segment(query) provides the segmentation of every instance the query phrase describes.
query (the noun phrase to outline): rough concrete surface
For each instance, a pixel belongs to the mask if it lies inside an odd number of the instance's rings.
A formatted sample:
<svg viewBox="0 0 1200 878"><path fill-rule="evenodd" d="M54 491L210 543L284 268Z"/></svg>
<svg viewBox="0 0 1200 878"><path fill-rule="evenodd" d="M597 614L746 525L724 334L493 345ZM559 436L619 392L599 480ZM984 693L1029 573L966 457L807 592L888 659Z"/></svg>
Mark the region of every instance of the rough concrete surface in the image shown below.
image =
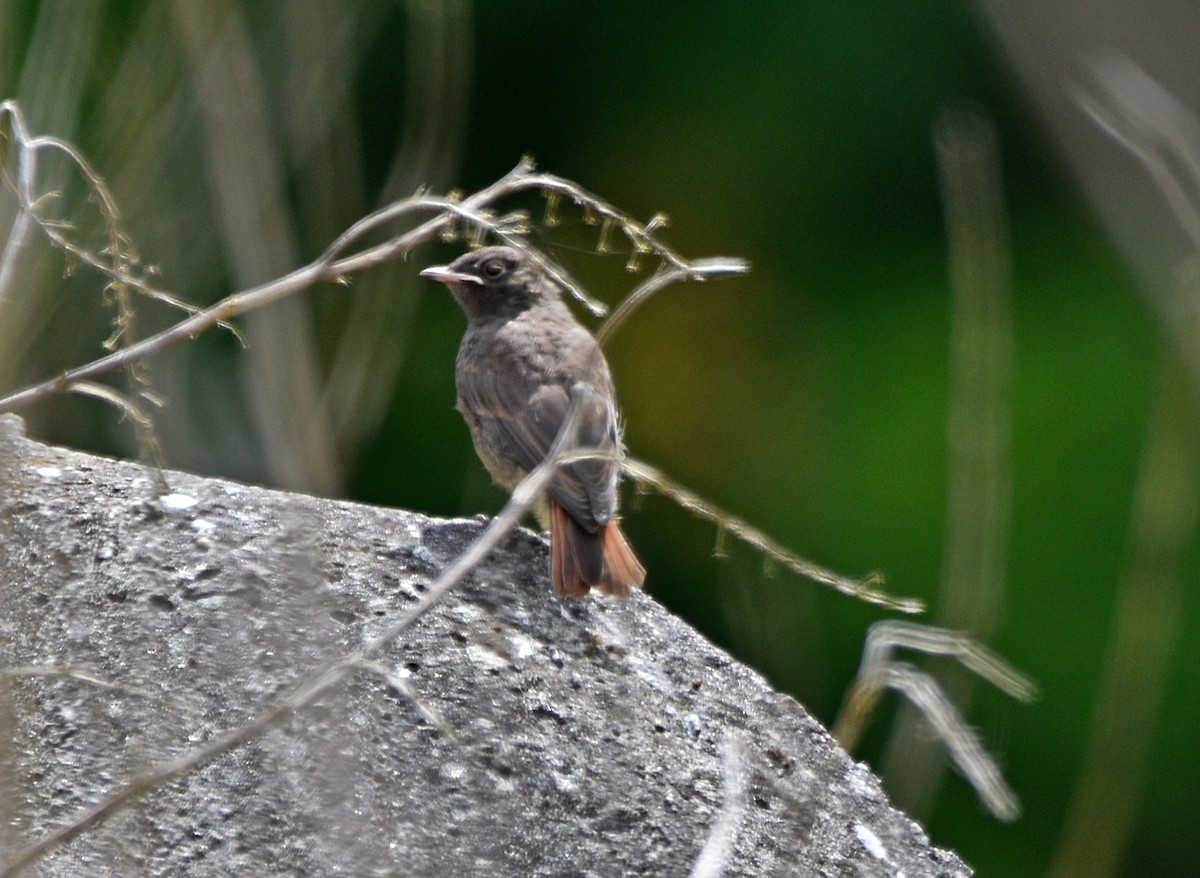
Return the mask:
<svg viewBox="0 0 1200 878"><path fill-rule="evenodd" d="M641 593L628 601L559 599L548 587L546 545L540 537L520 530L379 660L408 683L419 704L402 695L382 674L363 670L271 731L150 794L46 856L26 874L50 876L687 876L735 785L722 773L722 746L731 734L742 746L746 797L729 803L737 821L724 876L964 876L972 873L954 854L932 847L919 825L891 807L870 770L852 761L806 711ZM18 418L0 418L0 821L0 872L17 852L142 775L257 715L280 691L323 660L348 653L386 628L482 530L483 524L301 496L167 471L166 495L145 467L38 444L22 437Z"/></svg>

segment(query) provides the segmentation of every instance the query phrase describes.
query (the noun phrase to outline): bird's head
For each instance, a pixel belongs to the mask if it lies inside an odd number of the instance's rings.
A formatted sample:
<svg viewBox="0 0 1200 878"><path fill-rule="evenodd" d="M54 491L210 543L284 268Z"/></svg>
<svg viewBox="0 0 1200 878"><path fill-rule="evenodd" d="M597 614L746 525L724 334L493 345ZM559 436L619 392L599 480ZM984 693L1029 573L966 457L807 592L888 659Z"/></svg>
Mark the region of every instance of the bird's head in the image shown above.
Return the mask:
<svg viewBox="0 0 1200 878"><path fill-rule="evenodd" d="M491 246L468 252L446 266L435 266L424 269L420 274L447 285L471 322L511 318L542 302L560 300L559 288L529 256L516 249L505 246Z"/></svg>

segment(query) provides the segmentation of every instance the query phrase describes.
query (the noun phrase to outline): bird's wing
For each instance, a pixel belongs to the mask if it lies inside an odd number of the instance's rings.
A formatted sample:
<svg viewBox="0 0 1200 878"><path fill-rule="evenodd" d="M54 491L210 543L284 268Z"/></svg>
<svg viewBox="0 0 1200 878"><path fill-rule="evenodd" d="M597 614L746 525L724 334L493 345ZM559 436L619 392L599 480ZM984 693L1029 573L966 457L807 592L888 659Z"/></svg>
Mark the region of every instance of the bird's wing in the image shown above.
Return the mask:
<svg viewBox="0 0 1200 878"><path fill-rule="evenodd" d="M619 469L619 441L617 419L611 393L582 381L574 384L570 395L564 392L553 394L554 400L546 403L546 419L555 417L560 427L569 414L573 395L579 400L575 440L566 446L568 450L595 451L599 456L563 465L550 484L550 492L585 529L592 530L611 519L615 510L616 487ZM535 401L533 408L538 409L541 401Z"/></svg>
<svg viewBox="0 0 1200 878"><path fill-rule="evenodd" d="M599 376L604 383L600 387L582 380L571 386L546 379L532 379L509 370L472 368L458 383L459 404L502 470L515 465L527 473L544 460L570 410L572 393L579 398L576 438L564 447L569 454L572 449L593 449L606 456L564 464L551 482L549 493L581 524L590 531L607 522L614 514L616 485L619 463L615 458L619 447L618 426L607 369Z"/></svg>

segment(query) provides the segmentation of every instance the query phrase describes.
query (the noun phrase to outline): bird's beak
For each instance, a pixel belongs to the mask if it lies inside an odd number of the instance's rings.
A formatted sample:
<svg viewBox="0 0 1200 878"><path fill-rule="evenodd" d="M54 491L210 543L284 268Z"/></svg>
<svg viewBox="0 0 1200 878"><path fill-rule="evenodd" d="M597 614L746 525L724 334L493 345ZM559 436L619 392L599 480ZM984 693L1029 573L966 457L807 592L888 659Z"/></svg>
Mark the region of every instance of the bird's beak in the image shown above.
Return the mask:
<svg viewBox="0 0 1200 878"><path fill-rule="evenodd" d="M444 284L467 284L482 285L481 279L473 275L456 271L448 266L431 266L421 271L420 276L429 278Z"/></svg>

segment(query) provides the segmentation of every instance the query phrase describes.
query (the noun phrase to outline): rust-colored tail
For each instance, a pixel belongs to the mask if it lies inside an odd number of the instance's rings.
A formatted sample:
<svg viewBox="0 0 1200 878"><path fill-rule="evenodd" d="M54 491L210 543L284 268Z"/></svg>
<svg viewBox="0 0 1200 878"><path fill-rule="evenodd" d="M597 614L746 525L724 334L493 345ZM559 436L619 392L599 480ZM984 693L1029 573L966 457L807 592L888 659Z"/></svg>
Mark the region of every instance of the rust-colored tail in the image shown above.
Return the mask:
<svg viewBox="0 0 1200 878"><path fill-rule="evenodd" d="M593 586L600 592L623 598L628 597L631 587L643 585L646 573L614 520L604 524L594 533L588 531L554 500L550 498L551 564L551 579L556 592L563 595L584 596Z"/></svg>

